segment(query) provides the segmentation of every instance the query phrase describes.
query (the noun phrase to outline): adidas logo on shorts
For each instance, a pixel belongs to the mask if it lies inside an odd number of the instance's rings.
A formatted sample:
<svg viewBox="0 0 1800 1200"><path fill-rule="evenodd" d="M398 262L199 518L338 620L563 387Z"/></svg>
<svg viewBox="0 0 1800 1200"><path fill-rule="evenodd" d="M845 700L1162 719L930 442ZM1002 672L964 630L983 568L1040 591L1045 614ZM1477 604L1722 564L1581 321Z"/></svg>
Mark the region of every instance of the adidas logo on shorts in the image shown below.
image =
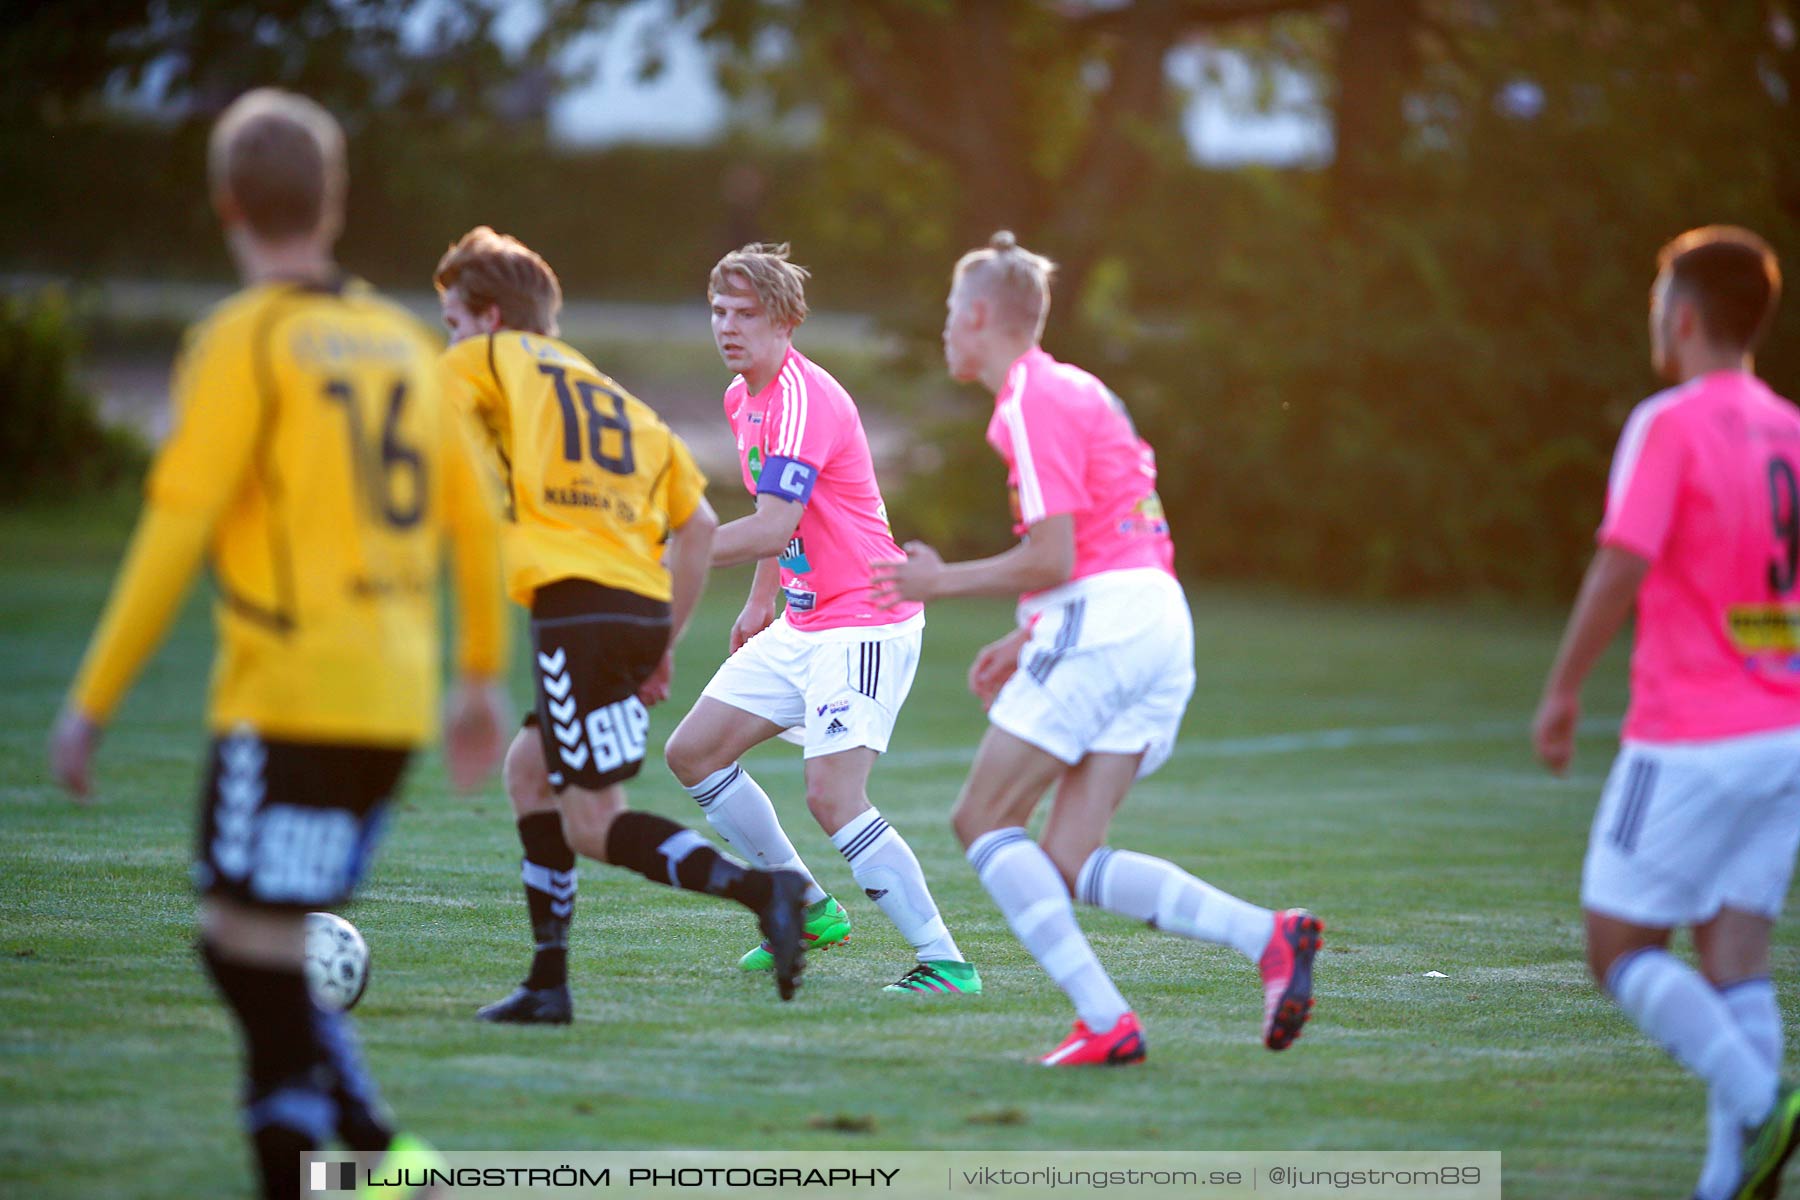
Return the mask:
<svg viewBox="0 0 1800 1200"><path fill-rule="evenodd" d="M843 734L847 732L847 727L841 721L834 717L825 730L826 736L835 736Z"/></svg>

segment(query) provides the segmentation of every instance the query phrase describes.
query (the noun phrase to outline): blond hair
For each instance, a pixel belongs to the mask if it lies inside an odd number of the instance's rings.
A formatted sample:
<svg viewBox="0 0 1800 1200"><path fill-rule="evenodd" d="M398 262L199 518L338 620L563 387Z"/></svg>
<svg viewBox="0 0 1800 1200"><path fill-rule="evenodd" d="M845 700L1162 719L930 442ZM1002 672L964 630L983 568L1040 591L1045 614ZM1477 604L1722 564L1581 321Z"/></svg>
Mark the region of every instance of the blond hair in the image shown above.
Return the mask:
<svg viewBox="0 0 1800 1200"><path fill-rule="evenodd" d="M987 246L968 252L959 259L953 272L953 284L971 275L986 295L995 301L996 315L1007 327L1041 336L1050 308L1050 288L1057 266L1051 259L1022 248L1010 230L1001 230L992 235Z"/></svg>
<svg viewBox="0 0 1800 1200"><path fill-rule="evenodd" d="M486 225L473 228L444 252L433 276L440 295L460 286L464 301L476 313L497 306L502 324L510 329L545 334L551 331L563 301L558 276L541 256L513 236L502 235Z"/></svg>
<svg viewBox="0 0 1800 1200"><path fill-rule="evenodd" d="M327 110L307 97L273 88L259 88L243 94L224 110L210 133L208 152L209 177L215 193L228 196L253 233L271 240L308 234L339 218L347 181L343 130Z"/></svg>
<svg viewBox="0 0 1800 1200"><path fill-rule="evenodd" d="M751 243L728 253L718 261L710 273L708 288L709 300L721 294L744 290L733 281L740 278L775 323L790 329L798 327L809 314L803 286L811 272L789 260L790 244Z"/></svg>

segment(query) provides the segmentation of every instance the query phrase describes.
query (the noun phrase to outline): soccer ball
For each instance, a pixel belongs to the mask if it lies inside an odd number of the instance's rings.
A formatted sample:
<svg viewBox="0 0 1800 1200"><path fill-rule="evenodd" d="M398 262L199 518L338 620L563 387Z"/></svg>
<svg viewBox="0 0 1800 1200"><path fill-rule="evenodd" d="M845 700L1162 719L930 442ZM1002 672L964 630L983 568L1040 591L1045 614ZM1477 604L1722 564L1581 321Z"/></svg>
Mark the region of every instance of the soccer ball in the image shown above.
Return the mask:
<svg viewBox="0 0 1800 1200"><path fill-rule="evenodd" d="M334 1011L344 1011L354 1006L365 992L369 975L369 950L361 934L353 924L331 913L313 911L306 916L305 973L309 989L314 999L321 1007Z"/></svg>

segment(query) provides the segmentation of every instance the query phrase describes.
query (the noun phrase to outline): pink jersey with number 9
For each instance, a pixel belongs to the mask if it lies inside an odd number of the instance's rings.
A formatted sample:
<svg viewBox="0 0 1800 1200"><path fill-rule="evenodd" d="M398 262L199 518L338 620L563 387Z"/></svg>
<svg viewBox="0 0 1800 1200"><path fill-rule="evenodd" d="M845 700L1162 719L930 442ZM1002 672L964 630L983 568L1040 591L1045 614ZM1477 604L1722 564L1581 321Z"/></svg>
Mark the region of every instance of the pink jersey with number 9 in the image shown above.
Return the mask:
<svg viewBox="0 0 1800 1200"><path fill-rule="evenodd" d="M1655 742L1707 740L1800 726L1800 485L1800 411L1747 372L1721 370L1641 402L1625 424L1612 467L1599 543L1628 551L1652 563L1637 599L1638 622L1631 666L1631 701L1624 729L1625 739Z"/></svg>
<svg viewBox="0 0 1800 1200"><path fill-rule="evenodd" d="M1156 487L1156 467L1152 448L1137 433L1123 404L1096 376L1058 360L1036 347L1012 364L985 436L1007 464L1015 533L1021 534L1046 517L1067 513L1074 517L1075 559L1071 580L1119 569L1154 567L1173 575L1173 545Z"/></svg>

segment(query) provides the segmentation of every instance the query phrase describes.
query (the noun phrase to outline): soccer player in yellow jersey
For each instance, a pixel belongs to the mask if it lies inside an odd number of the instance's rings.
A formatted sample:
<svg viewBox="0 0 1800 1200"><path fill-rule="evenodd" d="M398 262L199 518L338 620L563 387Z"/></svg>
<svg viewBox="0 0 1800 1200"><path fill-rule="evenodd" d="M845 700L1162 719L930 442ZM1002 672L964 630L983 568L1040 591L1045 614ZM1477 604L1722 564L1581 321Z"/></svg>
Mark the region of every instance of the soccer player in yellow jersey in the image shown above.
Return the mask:
<svg viewBox="0 0 1800 1200"><path fill-rule="evenodd" d="M478 226L445 252L434 275L452 344L443 357L450 388L478 430L505 493L504 559L508 593L531 611L537 706L507 753L504 775L524 852L522 873L537 952L530 973L514 994L479 1011L483 1020L511 1023L566 1023L573 1015L566 977L567 937L576 891L575 853L641 873L653 881L736 900L755 912L773 951L779 994L789 1000L799 973L804 878L796 873L746 868L716 852L700 835L658 815L627 811L623 784L642 768L649 723L646 706L667 699L673 646L688 623L706 580L717 519L704 497L705 481L681 440L649 409L557 337L561 287L546 261L517 240Z"/></svg>
<svg viewBox="0 0 1800 1200"><path fill-rule="evenodd" d="M210 136L212 199L246 286L190 332L174 380L175 427L151 471L143 513L110 601L51 737L52 770L78 799L88 795L90 761L105 723L170 623L204 558L218 581L216 657L208 723L212 734L194 875L201 892L201 954L246 1043L245 1117L267 1197L300 1195L300 1154L336 1137L394 1167L429 1161L430 1148L392 1129L342 1016L312 1002L304 978L304 913L347 900L372 854L384 812L413 750L432 736L437 722L439 649L436 591L444 534L455 540L461 682L451 706L448 758L458 784L469 787L496 764L503 731L498 677L504 644L495 525L459 420L444 399L429 331L337 270L331 251L342 222L345 173L342 133L332 117L309 99L265 88L229 106Z"/></svg>

